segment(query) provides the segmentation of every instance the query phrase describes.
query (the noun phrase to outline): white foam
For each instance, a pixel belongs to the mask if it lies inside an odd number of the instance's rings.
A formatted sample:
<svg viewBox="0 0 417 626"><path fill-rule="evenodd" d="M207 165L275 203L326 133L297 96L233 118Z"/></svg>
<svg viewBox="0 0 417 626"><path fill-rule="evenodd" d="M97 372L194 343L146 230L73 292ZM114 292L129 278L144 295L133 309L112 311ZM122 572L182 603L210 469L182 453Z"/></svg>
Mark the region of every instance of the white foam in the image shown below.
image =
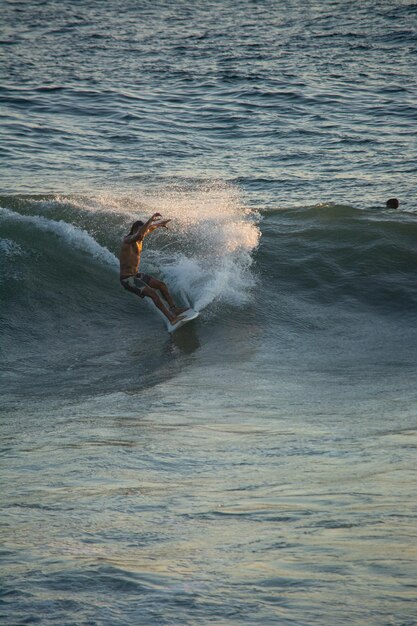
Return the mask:
<svg viewBox="0 0 417 626"><path fill-rule="evenodd" d="M19 256L24 254L22 249L17 243L12 240L8 239L0 239L0 251L7 256Z"/></svg>
<svg viewBox="0 0 417 626"><path fill-rule="evenodd" d="M0 207L0 217L11 219L15 221L31 224L40 230L53 233L66 241L70 245L87 253L110 266L117 267L118 263L117 259L109 250L102 246L90 235L86 231L64 221L54 221L42 216L34 215L23 215L5 208Z"/></svg>
<svg viewBox="0 0 417 626"><path fill-rule="evenodd" d="M169 245L153 252L153 261L160 269L169 286L182 295L187 304L200 311L212 303L224 303L240 306L247 302L255 280L251 268L253 260L252 255L259 243L260 233L257 224L257 215L242 205L238 189L225 185L208 186L192 191L176 190L166 194L148 198L149 203L166 217L171 218L169 240L175 248L183 248L175 253Z"/></svg>

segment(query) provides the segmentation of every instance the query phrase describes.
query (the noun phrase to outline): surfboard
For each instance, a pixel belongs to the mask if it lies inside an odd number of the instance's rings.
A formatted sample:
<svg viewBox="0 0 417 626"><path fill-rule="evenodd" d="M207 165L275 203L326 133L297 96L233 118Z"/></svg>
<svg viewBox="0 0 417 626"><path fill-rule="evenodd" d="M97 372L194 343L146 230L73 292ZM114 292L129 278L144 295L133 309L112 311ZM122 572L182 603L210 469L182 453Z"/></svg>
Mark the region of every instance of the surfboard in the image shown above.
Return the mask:
<svg viewBox="0 0 417 626"><path fill-rule="evenodd" d="M189 309L184 312L180 315L184 317L174 325L170 324L168 326L168 332L172 333L190 321L198 317L199 316L199 312L194 310L195 309Z"/></svg>

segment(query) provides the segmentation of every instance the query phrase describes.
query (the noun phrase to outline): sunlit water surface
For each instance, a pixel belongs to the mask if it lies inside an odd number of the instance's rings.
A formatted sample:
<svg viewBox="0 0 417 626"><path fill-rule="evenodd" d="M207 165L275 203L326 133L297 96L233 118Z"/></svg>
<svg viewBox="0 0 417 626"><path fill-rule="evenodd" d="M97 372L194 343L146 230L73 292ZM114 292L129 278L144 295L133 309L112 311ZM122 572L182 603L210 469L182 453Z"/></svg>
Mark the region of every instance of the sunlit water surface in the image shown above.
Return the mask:
<svg viewBox="0 0 417 626"><path fill-rule="evenodd" d="M2 623L8 626L257 625L328 626L332 625L409 626L416 624L416 523L417 226L415 221L417 8L414 2L194 1L46 2L1 2L2 65L0 151L3 161L0 203L0 348L2 459ZM142 268L167 280L176 298L200 309L200 317L171 337L156 312L122 290L116 275L120 239L133 221L158 209L173 221L168 232L154 234L145 247ZM384 209L390 196L400 197L400 211Z"/></svg>

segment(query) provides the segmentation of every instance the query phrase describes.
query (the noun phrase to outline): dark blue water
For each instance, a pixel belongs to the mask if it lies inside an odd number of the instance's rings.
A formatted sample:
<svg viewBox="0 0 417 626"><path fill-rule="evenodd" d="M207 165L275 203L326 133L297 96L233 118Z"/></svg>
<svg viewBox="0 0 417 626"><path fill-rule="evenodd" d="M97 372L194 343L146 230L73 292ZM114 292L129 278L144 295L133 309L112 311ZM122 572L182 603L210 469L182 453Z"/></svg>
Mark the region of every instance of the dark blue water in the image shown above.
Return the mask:
<svg viewBox="0 0 417 626"><path fill-rule="evenodd" d="M241 624L410 626L415 623L415 487L417 338L416 105L417 6L414 2L184 1L78 1L61 3L50 1L1 3L0 361L2 552L1 623L82 626ZM146 241L141 268L167 281L177 300L200 310L199 318L171 336L155 310L119 287L117 258L120 242L133 220L146 218L156 210L172 220L168 231L154 233ZM388 197L399 197L399 210L385 208Z"/></svg>

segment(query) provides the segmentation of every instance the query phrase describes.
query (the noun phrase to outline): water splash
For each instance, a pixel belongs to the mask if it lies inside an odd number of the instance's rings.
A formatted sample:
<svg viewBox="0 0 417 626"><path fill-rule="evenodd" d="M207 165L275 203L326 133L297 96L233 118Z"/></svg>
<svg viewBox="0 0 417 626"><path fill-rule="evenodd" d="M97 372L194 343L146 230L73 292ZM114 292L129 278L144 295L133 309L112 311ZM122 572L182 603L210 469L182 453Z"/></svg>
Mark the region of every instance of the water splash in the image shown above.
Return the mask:
<svg viewBox="0 0 417 626"><path fill-rule="evenodd" d="M168 241L165 246L152 251L152 260L159 268L169 285L185 299L196 310L200 311L212 303L219 303L240 306L247 302L255 280L251 267L253 262L252 255L259 243L260 233L257 223L257 214L244 206L241 200L239 191L234 187L216 183L191 190L175 189L153 197L148 197L148 202L159 210L164 217L170 218Z"/></svg>

